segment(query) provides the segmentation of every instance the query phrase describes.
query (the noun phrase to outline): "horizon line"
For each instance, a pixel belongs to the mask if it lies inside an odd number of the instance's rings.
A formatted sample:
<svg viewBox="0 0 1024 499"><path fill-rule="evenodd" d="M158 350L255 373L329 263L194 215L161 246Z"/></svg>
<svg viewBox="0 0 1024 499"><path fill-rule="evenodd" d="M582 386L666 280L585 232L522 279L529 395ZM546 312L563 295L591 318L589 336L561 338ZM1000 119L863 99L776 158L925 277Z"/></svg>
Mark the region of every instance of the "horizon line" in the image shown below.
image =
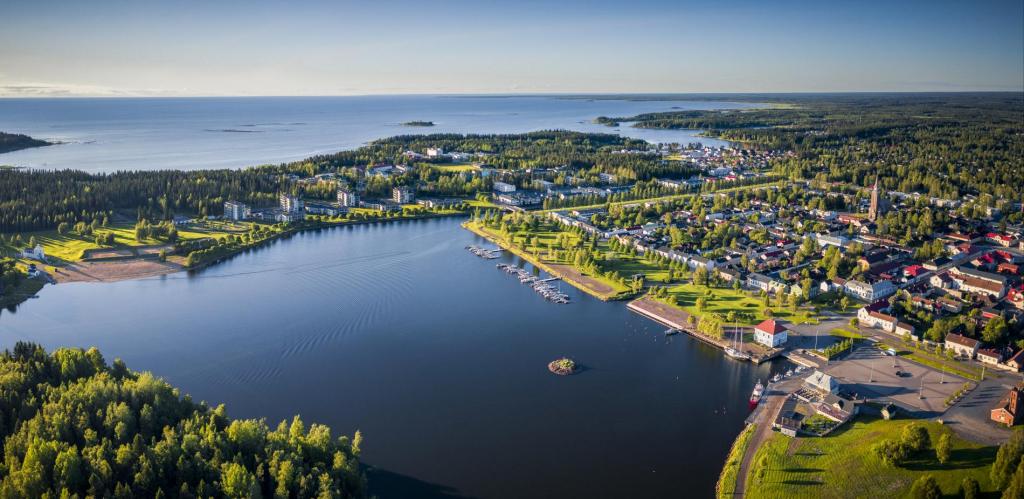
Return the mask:
<svg viewBox="0 0 1024 499"><path fill-rule="evenodd" d="M784 96L807 95L915 95L930 94L934 95L969 94L1019 94L1024 96L1024 88L1009 90L861 90L809 91L767 91L763 92L741 91L706 92L697 91L663 92L538 92L531 91L515 92L412 92L382 93L324 94L202 94L190 95L186 94L170 95L152 94L96 95L86 94L64 95L0 95L0 100L89 99L140 99L235 98L326 98L349 97L558 97L581 96L599 97L612 96L636 96L659 97L686 96Z"/></svg>

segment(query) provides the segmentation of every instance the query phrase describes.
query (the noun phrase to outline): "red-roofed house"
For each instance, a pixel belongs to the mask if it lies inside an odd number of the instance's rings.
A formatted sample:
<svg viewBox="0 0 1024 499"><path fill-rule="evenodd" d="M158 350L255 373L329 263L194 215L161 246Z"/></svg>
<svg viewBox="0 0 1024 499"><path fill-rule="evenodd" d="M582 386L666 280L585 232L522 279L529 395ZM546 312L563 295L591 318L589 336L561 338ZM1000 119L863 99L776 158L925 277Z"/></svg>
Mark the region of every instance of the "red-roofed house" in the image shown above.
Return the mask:
<svg viewBox="0 0 1024 499"><path fill-rule="evenodd" d="M998 244L1005 247L1009 247L1013 245L1016 241L1014 237L1004 234L991 232L986 235L986 240L993 243Z"/></svg>
<svg viewBox="0 0 1024 499"><path fill-rule="evenodd" d="M927 271L924 267L918 264L912 264L903 269L904 276L913 278L918 276Z"/></svg>
<svg viewBox="0 0 1024 499"><path fill-rule="evenodd" d="M772 319L768 319L754 327L755 339L756 342L774 348L786 343L788 338L787 329L777 321Z"/></svg>

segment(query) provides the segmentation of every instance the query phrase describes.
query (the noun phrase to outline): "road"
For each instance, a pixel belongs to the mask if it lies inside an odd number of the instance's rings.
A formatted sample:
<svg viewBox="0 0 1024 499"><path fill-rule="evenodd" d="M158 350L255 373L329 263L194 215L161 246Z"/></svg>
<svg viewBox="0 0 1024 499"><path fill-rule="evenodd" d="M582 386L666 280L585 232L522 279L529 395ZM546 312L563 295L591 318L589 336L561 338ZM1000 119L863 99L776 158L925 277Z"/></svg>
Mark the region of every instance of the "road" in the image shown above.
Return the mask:
<svg viewBox="0 0 1024 499"><path fill-rule="evenodd" d="M752 418L747 421L757 425L753 434L748 442L744 455L737 472L736 484L733 495L738 498L745 494L746 481L756 452L764 442L773 433L772 426L788 394L803 382L804 376L799 376L770 386L764 398Z"/></svg>

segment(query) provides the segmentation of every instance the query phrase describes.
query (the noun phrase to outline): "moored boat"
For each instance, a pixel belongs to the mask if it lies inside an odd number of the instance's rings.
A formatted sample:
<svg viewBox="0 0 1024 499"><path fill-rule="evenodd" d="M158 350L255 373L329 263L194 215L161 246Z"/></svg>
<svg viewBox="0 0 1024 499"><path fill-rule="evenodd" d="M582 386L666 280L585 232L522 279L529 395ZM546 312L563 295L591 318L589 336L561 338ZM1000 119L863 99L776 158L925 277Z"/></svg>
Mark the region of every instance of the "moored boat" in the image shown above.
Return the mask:
<svg viewBox="0 0 1024 499"><path fill-rule="evenodd" d="M749 401L752 406L756 406L761 399L764 393L765 386L758 380L754 388L750 397Z"/></svg>

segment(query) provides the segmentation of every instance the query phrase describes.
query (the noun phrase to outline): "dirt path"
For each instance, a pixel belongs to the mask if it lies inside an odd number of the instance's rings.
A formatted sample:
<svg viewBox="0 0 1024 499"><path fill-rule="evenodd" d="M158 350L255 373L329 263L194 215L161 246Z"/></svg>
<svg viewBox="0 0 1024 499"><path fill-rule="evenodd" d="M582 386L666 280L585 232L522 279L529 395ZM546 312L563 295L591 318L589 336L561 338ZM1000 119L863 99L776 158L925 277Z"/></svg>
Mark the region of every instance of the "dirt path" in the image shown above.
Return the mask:
<svg viewBox="0 0 1024 499"><path fill-rule="evenodd" d="M757 426L747 445L744 455L737 472L736 483L733 495L742 497L745 493L747 476L751 468L755 454L762 444L772 433L772 425L782 406L787 394L782 392L774 392L767 396L763 407L754 422Z"/></svg>

